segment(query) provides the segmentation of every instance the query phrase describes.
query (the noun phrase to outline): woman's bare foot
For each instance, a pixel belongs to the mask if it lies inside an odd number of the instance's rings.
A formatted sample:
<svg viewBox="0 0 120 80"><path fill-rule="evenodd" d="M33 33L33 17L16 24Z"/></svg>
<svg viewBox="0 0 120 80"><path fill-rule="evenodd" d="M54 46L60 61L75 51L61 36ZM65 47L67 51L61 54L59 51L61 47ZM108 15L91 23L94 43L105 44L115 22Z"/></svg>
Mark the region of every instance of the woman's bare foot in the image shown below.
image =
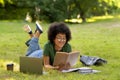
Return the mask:
<svg viewBox="0 0 120 80"><path fill-rule="evenodd" d="M33 35L33 34L31 29L29 25L24 25L23 29L25 29L23 30L29 34L32 39Z"/></svg>
<svg viewBox="0 0 120 80"><path fill-rule="evenodd" d="M23 27L24 31L28 33L32 31L29 25L26 25Z"/></svg>

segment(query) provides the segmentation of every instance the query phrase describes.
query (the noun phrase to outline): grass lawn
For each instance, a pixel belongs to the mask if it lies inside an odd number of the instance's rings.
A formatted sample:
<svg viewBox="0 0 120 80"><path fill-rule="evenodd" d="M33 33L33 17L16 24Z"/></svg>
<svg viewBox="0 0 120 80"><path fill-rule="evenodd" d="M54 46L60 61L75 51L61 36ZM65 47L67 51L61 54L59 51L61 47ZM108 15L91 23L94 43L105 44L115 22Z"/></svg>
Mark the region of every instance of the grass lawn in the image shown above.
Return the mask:
<svg viewBox="0 0 120 80"><path fill-rule="evenodd" d="M101 71L100 73L94 74L85 74L87 75L80 74L76 72L70 73L63 73L53 70L46 70L47 73L43 75L28 74L20 73L19 70L19 56L24 56L27 49L27 48L24 43L25 41L29 39L29 36L23 31L22 27L25 23L21 21L0 21L0 80L120 80L120 56L119 57L120 51L120 19L116 18L111 20L106 20L92 23L78 24L68 24L72 32L72 39L70 42L71 46L72 44L73 51L80 51L81 55L98 56L107 60L109 62L108 63L102 66L90 66L91 68L96 69ZM47 40L47 31L49 24L43 23L40 24L43 26L44 32L41 36L40 41L40 42L42 49L44 45ZM13 72L9 71L6 70L6 64L11 62L14 63L14 70ZM76 67L83 67L83 66L79 60L75 66ZM33 23L29 23L33 30L35 30L35 24Z"/></svg>

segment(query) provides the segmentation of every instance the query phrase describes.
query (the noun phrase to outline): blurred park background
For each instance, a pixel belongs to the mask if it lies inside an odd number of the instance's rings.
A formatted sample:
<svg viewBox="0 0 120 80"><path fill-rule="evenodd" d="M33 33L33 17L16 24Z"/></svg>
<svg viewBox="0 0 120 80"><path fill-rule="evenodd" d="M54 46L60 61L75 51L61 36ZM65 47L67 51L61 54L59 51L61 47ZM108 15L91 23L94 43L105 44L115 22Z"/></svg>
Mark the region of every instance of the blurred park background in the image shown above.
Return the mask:
<svg viewBox="0 0 120 80"><path fill-rule="evenodd" d="M0 0L0 20L25 20L26 15L27 16L27 20L31 22L33 22L37 19L41 20L42 21L52 22L57 21L67 21L71 22L70 18L71 19L74 19L74 22L79 23L83 22L87 22L87 18L90 18L96 16L111 15L115 15L120 13L120 0ZM80 21L75 21L75 19L79 20Z"/></svg>
<svg viewBox="0 0 120 80"><path fill-rule="evenodd" d="M120 0L0 0L0 80L120 80L120 26ZM43 48L45 43L47 40L47 31L49 26L51 22L58 21L66 22L66 23L69 27L72 33L72 39L70 42L73 51L80 51L81 56L82 55L97 56L102 58L108 61L108 63L104 65L100 66L88 66L90 67L97 70L101 71L100 73L94 74L88 74L84 75L76 72L70 73L62 73L58 71L54 70L45 70L46 74L42 75L30 74L25 74L19 71L19 57L21 56L25 56L25 55L27 48L25 44L25 41L29 39L29 38L28 34L24 32L22 28L26 23L29 24L33 31L35 30L35 23L33 23L37 20L39 20L41 25L42 26L44 31L40 38L41 49L42 48ZM6 66L9 62L14 64L14 70L12 71L7 71ZM80 59L79 57L77 64L73 67L84 67L82 64L79 60ZM76 24L71 24L74 23Z"/></svg>

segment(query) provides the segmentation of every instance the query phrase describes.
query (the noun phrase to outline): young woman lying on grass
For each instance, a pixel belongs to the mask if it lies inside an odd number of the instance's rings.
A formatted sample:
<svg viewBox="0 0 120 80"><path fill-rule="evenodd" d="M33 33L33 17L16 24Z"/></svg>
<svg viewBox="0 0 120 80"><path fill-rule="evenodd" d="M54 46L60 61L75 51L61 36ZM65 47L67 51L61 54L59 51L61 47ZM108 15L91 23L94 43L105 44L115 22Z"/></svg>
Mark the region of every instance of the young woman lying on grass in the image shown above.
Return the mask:
<svg viewBox="0 0 120 80"><path fill-rule="evenodd" d="M26 43L27 47L28 45L28 49L26 55L26 56L31 57L35 57L39 58L43 57L44 67L50 69L58 69L56 70L69 69L70 67L69 63L66 67L65 65L59 66L53 66L54 58L56 54L56 52L69 52L73 51L71 49L71 45L68 43L71 39L71 32L67 25L65 23L59 22L61 23L56 22L52 23L49 28L48 31L48 42L45 44L44 49L44 50L41 49L39 44L38 43L40 36L43 32L42 28L38 22L36 22L36 29L34 33L34 35L29 25L25 25L24 28L25 31L28 32L31 38L32 39L29 39Z"/></svg>

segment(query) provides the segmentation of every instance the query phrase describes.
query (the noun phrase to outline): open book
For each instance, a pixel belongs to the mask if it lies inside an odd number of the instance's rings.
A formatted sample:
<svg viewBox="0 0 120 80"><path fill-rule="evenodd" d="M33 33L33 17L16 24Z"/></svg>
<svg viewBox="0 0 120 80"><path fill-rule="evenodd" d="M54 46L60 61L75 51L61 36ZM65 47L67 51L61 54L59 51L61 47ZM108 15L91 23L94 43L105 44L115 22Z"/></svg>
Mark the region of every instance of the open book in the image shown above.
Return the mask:
<svg viewBox="0 0 120 80"><path fill-rule="evenodd" d="M91 69L93 68L87 67L81 67L79 68L73 68L66 70L64 70L60 71L64 73L71 72L78 72L82 74L97 73L102 71Z"/></svg>
<svg viewBox="0 0 120 80"><path fill-rule="evenodd" d="M71 67L75 65L77 61L79 56L79 52L69 52L71 53L63 52L57 52L55 56L53 66L58 66L64 64L62 65L69 64Z"/></svg>

